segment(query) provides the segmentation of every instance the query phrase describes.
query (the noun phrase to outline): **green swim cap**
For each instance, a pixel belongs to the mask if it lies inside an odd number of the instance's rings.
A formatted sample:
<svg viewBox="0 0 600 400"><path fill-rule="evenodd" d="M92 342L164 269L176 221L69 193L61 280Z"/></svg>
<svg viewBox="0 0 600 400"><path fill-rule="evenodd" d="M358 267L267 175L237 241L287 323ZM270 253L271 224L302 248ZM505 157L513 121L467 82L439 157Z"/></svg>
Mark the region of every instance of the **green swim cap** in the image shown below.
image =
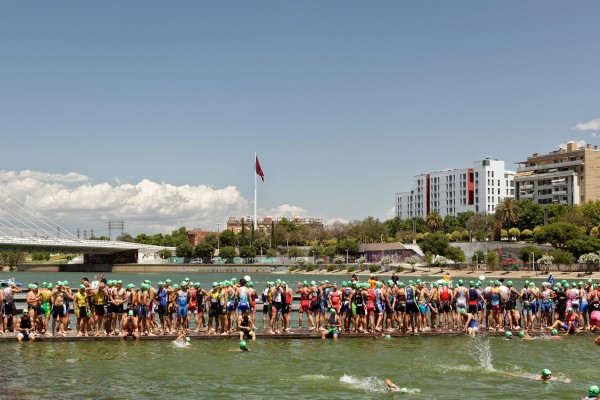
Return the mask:
<svg viewBox="0 0 600 400"><path fill-rule="evenodd" d="M79 286L80 289L85 289L85 285L81 284Z"/></svg>
<svg viewBox="0 0 600 400"><path fill-rule="evenodd" d="M459 279L458 282L459 287L460 285L464 285L462 284L464 283L462 279Z"/></svg>
<svg viewBox="0 0 600 400"><path fill-rule="evenodd" d="M583 286L584 285L582 281L579 281L578 284L578 286Z"/></svg>
<svg viewBox="0 0 600 400"><path fill-rule="evenodd" d="M376 287L379 288L381 288L383 285L383 283L379 281L376 283Z"/></svg>
<svg viewBox="0 0 600 400"><path fill-rule="evenodd" d="M530 282L531 281L527 280L524 282L524 286L528 286Z"/></svg>
<svg viewBox="0 0 600 400"><path fill-rule="evenodd" d="M63 284L63 282L61 281L57 281L56 286L62 286Z"/></svg>
<svg viewBox="0 0 600 400"><path fill-rule="evenodd" d="M400 388L399 391L401 393L409 393L409 390L407 388L403 387L404 388Z"/></svg>
<svg viewBox="0 0 600 400"><path fill-rule="evenodd" d="M251 281L250 280L247 284L248 287L253 287L253 282Z"/></svg>
<svg viewBox="0 0 600 400"><path fill-rule="evenodd" d="M414 281L410 280L409 279L409 283L408 281L409 285L413 285L416 283Z"/></svg>
<svg viewBox="0 0 600 400"><path fill-rule="evenodd" d="M67 281L63 281L63 285L65 286L69 286L69 282Z"/></svg>
<svg viewBox="0 0 600 400"><path fill-rule="evenodd" d="M31 289L32 289L33 284L32 286L32 284L28 284L28 288Z"/></svg>
<svg viewBox="0 0 600 400"><path fill-rule="evenodd" d="M513 282L511 281L507 281L506 285L509 286L513 286Z"/></svg>
<svg viewBox="0 0 600 400"><path fill-rule="evenodd" d="M467 312L466 311L464 308L460 308L462 309L459 309L459 313L463 314Z"/></svg>
<svg viewBox="0 0 600 400"><path fill-rule="evenodd" d="M391 339L391 335L387 334L383 337L386 339Z"/></svg>
<svg viewBox="0 0 600 400"><path fill-rule="evenodd" d="M535 283L534 282L530 282L529 285L530 287L534 287L535 285Z"/></svg>
<svg viewBox="0 0 600 400"><path fill-rule="evenodd" d="M474 286L475 284L475 282L474 281L470 281L469 284L470 286Z"/></svg>
<svg viewBox="0 0 600 400"><path fill-rule="evenodd" d="M558 335L558 331L556 329L552 329L551 334L551 335L555 336Z"/></svg>
<svg viewBox="0 0 600 400"><path fill-rule="evenodd" d="M550 370L548 369L543 369L541 373L542 376L547 376L552 374Z"/></svg>
<svg viewBox="0 0 600 400"><path fill-rule="evenodd" d="M416 282L418 284L422 283L421 279L417 279Z"/></svg>
<svg viewBox="0 0 600 400"><path fill-rule="evenodd" d="M438 288L438 286L439 286L437 282L434 282L433 285L434 288Z"/></svg>
<svg viewBox="0 0 600 400"><path fill-rule="evenodd" d="M589 396L592 397L597 397L600 393L600 389L597 385L593 385L589 387Z"/></svg>
<svg viewBox="0 0 600 400"><path fill-rule="evenodd" d="M128 313L129 316L133 316L134 315L134 311L133 310L129 310Z"/></svg>
<svg viewBox="0 0 600 400"><path fill-rule="evenodd" d="M329 284L330 283L329 280L325 280L325 282L324 280L325 284Z"/></svg>
<svg viewBox="0 0 600 400"><path fill-rule="evenodd" d="M571 307L570 306L567 310L567 312L574 312L574 309Z"/></svg>
<svg viewBox="0 0 600 400"><path fill-rule="evenodd" d="M128 284L127 287L127 289L131 289L134 288L134 284Z"/></svg>
<svg viewBox="0 0 600 400"><path fill-rule="evenodd" d="M38 289L38 285L36 284L32 284L32 289Z"/></svg>
<svg viewBox="0 0 600 400"><path fill-rule="evenodd" d="M170 284L171 282L172 284L172 280L170 279L166 279L165 282Z"/></svg>
<svg viewBox="0 0 600 400"><path fill-rule="evenodd" d="M563 286L564 288L568 288L571 286L567 283L564 283Z"/></svg>
<svg viewBox="0 0 600 400"><path fill-rule="evenodd" d="M316 283L313 279L313 281L311 281L311 285L316 285Z"/></svg>
<svg viewBox="0 0 600 400"><path fill-rule="evenodd" d="M23 315L28 314L28 310L27 309L23 309L22 312Z"/></svg>
<svg viewBox="0 0 600 400"><path fill-rule="evenodd" d="M212 285L212 287L217 287L218 285L218 283L217 282L213 282Z"/></svg>
<svg viewBox="0 0 600 400"><path fill-rule="evenodd" d="M402 282L399 282L398 285L399 287L403 287L406 285Z"/></svg>
<svg viewBox="0 0 600 400"><path fill-rule="evenodd" d="M525 337L525 333L521 331L520 333L519 331L519 337L521 338Z"/></svg>
<svg viewBox="0 0 600 400"><path fill-rule="evenodd" d="M330 314L333 314L337 311L333 308L331 308L329 311Z"/></svg>
<svg viewBox="0 0 600 400"><path fill-rule="evenodd" d="M553 291L557 291L558 289L557 285L556 287L555 285L552 289Z"/></svg>
<svg viewBox="0 0 600 400"><path fill-rule="evenodd" d="M179 289L179 285L178 284L174 284L173 287L173 289Z"/></svg>
<svg viewBox="0 0 600 400"><path fill-rule="evenodd" d="M201 286L201 283L200 282L196 282L195 281L194 286L199 287Z"/></svg>
<svg viewBox="0 0 600 400"><path fill-rule="evenodd" d="M593 289L597 289L598 287L598 285L597 284L593 284Z"/></svg>
<svg viewBox="0 0 600 400"><path fill-rule="evenodd" d="M48 283L47 286L48 289L52 289L53 288L53 284L52 283Z"/></svg>
<svg viewBox="0 0 600 400"><path fill-rule="evenodd" d="M506 338L512 337L512 333L510 332L506 332L505 335Z"/></svg>
<svg viewBox="0 0 600 400"><path fill-rule="evenodd" d="M281 284L281 280L279 279L277 279L276 282L276 284Z"/></svg>
<svg viewBox="0 0 600 400"><path fill-rule="evenodd" d="M191 338L190 337L186 337L186 341L189 342L191 341Z"/></svg>
<svg viewBox="0 0 600 400"><path fill-rule="evenodd" d="M587 280L587 283L591 283L589 284L593 283L593 281L591 278Z"/></svg>
<svg viewBox="0 0 600 400"><path fill-rule="evenodd" d="M239 345L240 349L245 350L247 347L247 345L245 341L240 341Z"/></svg>

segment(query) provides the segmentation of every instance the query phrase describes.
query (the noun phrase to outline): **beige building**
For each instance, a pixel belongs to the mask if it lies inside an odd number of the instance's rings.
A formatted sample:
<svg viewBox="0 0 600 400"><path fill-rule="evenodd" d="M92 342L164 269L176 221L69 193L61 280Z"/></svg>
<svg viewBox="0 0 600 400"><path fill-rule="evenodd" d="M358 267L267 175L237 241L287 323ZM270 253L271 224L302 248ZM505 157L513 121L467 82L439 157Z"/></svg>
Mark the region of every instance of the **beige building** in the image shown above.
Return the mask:
<svg viewBox="0 0 600 400"><path fill-rule="evenodd" d="M545 154L534 154L525 161L517 164L521 165L514 176L515 192L515 199L524 200L528 199L541 204L559 203L569 205L582 204L592 200L600 200L600 151L597 146L588 145L584 147L580 147L575 143L570 142L564 148Z"/></svg>
<svg viewBox="0 0 600 400"><path fill-rule="evenodd" d="M227 229L231 230L235 233L239 233L242 229L242 220L244 221L245 229L249 231L252 227L254 218L250 216L245 217L229 217L227 224ZM321 219L297 217L292 218L285 218L289 221L299 225L304 225L313 228L323 229L323 223ZM257 229L265 232L270 234L272 222L276 224L283 218L263 217L265 218L257 218Z"/></svg>

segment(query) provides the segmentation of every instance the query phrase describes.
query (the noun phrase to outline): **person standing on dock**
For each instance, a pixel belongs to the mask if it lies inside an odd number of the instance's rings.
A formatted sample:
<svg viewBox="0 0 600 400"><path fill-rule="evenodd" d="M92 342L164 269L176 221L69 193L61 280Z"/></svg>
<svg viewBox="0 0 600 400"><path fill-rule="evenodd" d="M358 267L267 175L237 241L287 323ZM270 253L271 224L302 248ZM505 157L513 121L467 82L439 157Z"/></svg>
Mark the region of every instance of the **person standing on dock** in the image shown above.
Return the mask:
<svg viewBox="0 0 600 400"><path fill-rule="evenodd" d="M177 293L177 307L178 305L177 314L177 323L178 333L187 333L187 319L188 307L190 300L190 295L187 282L183 281L180 289Z"/></svg>
<svg viewBox="0 0 600 400"><path fill-rule="evenodd" d="M58 281L56 287L52 293L51 299L52 307L52 331L51 336L54 336L56 327L58 324L58 329L57 334L65 336L64 325L63 327L64 307L65 297L68 295L64 288L62 281Z"/></svg>
<svg viewBox="0 0 600 400"><path fill-rule="evenodd" d="M16 329L17 317L17 311L16 306L14 300L14 294L22 291L17 285L14 281L11 281L9 287L3 289L3 294L2 299L4 307L4 332L8 332L9 328L9 322L11 323L13 331Z"/></svg>
<svg viewBox="0 0 600 400"><path fill-rule="evenodd" d="M95 332L95 336L100 336L103 325L104 318L105 314L105 306L108 295L108 290L103 282L98 282L97 289L93 291L94 317Z"/></svg>
<svg viewBox="0 0 600 400"><path fill-rule="evenodd" d="M299 330L303 330L302 324L303 314L306 313L308 320L308 330L310 331L314 329L314 323L310 311L310 290L306 281L302 283L298 282L298 287L296 293L300 293L300 298L299 319L298 324Z"/></svg>
<svg viewBox="0 0 600 400"><path fill-rule="evenodd" d="M41 313L41 294L39 291L37 284L30 284L28 292L26 298L27 307L30 318L32 322L33 320L34 330L39 332L42 330L41 327L35 326L37 325L38 317Z"/></svg>

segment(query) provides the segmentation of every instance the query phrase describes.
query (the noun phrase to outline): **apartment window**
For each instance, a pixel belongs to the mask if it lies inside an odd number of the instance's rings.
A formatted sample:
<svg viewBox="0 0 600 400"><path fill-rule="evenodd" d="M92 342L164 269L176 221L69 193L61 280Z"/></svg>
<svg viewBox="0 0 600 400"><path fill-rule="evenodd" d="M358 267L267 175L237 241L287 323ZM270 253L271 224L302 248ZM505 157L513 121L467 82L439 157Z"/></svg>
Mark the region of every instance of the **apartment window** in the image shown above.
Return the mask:
<svg viewBox="0 0 600 400"><path fill-rule="evenodd" d="M501 185L500 180L496 181L498 182L497 185L500 186Z"/></svg>
<svg viewBox="0 0 600 400"><path fill-rule="evenodd" d="M497 194L500 195L501 193L500 192L500 188L497 189Z"/></svg>

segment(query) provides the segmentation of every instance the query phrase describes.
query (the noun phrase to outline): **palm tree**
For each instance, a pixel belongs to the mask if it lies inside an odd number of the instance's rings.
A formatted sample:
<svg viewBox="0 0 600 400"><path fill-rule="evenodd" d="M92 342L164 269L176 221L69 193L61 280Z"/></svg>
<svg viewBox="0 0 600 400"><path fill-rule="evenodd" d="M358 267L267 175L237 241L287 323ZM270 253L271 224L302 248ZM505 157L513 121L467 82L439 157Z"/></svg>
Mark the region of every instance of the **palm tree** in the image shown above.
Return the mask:
<svg viewBox="0 0 600 400"><path fill-rule="evenodd" d="M516 201L512 198L504 198L498 205L496 209L496 216L501 222L505 227L510 228L518 221L518 209Z"/></svg>
<svg viewBox="0 0 600 400"><path fill-rule="evenodd" d="M426 224L431 231L434 232L438 230L442 227L443 221L438 211L434 211L427 215L426 220Z"/></svg>

